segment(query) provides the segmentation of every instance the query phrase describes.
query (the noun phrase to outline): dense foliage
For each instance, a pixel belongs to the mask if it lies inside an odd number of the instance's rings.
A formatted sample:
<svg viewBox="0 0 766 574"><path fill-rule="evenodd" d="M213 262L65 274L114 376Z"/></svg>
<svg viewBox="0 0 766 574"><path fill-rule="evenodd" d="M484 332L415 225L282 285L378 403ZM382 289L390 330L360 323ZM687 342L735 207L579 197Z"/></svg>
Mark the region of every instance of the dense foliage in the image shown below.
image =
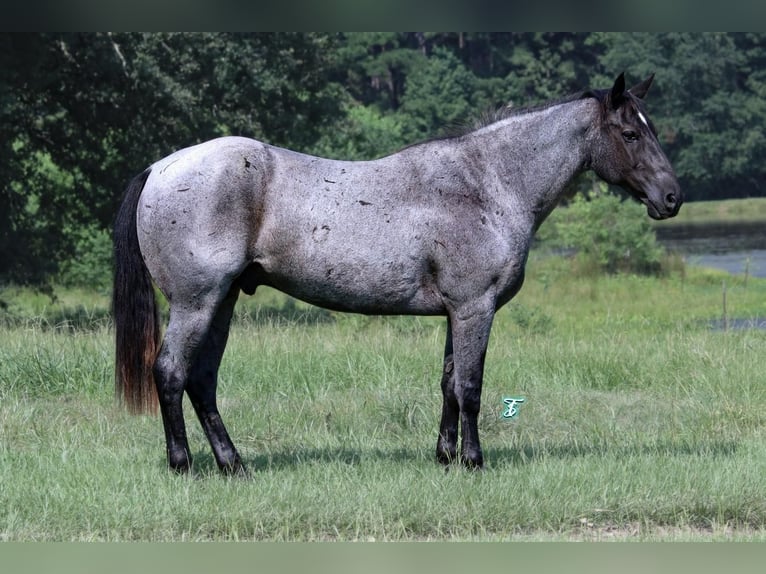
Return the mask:
<svg viewBox="0 0 766 574"><path fill-rule="evenodd" d="M537 238L541 244L557 250L572 250L586 269L598 272L614 273L619 272L658 275L662 273L663 252L648 218L644 216L645 208L636 202L626 201L609 191L607 184L601 183L591 189L575 196L568 204L568 208L556 210L539 231Z"/></svg>
<svg viewBox="0 0 766 574"><path fill-rule="evenodd" d="M40 282L54 276L66 282L92 281L91 268L108 257L109 228L126 181L150 162L181 147L225 134L245 135L306 152L355 160L383 155L502 104L527 105L591 87L605 87L622 70L636 83L650 72L657 74L648 107L690 200L765 195L766 48L763 34L705 33L632 34L622 33L213 33L154 33L4 34L0 36L0 282Z"/></svg>

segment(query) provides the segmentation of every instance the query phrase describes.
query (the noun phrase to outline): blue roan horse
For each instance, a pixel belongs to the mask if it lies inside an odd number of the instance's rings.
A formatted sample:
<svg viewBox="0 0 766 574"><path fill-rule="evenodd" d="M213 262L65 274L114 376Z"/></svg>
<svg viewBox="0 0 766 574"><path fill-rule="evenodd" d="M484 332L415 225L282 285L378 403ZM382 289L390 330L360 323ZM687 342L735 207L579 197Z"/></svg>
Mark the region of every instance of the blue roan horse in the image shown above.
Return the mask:
<svg viewBox="0 0 766 574"><path fill-rule="evenodd" d="M494 313L520 290L532 235L553 208L571 180L589 168L605 181L622 186L657 220L677 215L683 195L642 104L653 77L627 91L621 74L611 89L593 90L532 109L500 112L491 120L461 135L420 143L374 161L336 161L305 155L241 137L224 137L183 149L151 165L129 184L114 227L116 267L113 300L116 329L116 389L133 412L154 408L158 399L165 431L169 467L181 472L192 465L182 409L182 393L187 392L222 471L242 472L243 463L224 426L216 405L217 375L239 291L252 294L259 285L267 285L312 304L336 310L368 314L446 315L447 329L442 378L443 406L436 450L437 461L446 464L456 459L459 424L461 428L460 461L471 468L484 464L477 426L485 356ZM152 279L170 302L170 318L161 348Z"/></svg>

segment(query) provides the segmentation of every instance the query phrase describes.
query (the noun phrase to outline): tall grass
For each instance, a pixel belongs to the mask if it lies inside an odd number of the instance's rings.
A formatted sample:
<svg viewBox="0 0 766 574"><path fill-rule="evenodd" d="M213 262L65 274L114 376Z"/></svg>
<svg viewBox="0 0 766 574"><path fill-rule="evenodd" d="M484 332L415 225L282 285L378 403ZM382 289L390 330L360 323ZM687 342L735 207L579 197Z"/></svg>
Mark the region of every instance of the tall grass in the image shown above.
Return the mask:
<svg viewBox="0 0 766 574"><path fill-rule="evenodd" d="M483 473L440 467L433 461L440 408L439 374L445 322L437 318L382 318L326 314L266 291L241 302L221 373L219 396L222 415L252 474L244 480L220 476L192 410L186 404L188 429L196 466L190 478L165 471L163 432L158 418L126 415L113 400L111 332L108 324L76 329L45 328L43 323L5 325L0 331L0 536L4 540L455 540L766 539L766 440L765 332L749 330L723 332L709 326L720 314L720 276L693 268L683 276L653 279L630 276L576 276L562 259L531 260L527 282L519 297L498 313L488 354L480 424L487 468ZM750 279L746 286L729 277L730 313L749 317L766 315L766 282ZM503 419L503 396L525 396L518 418Z"/></svg>

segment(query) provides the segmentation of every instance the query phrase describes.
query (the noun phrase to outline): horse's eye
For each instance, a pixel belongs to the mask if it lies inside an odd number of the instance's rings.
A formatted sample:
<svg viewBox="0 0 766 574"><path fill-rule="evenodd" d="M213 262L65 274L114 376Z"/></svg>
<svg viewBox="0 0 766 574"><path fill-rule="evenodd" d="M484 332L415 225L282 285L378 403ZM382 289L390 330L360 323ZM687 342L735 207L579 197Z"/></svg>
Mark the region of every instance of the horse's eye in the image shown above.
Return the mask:
<svg viewBox="0 0 766 574"><path fill-rule="evenodd" d="M639 137L638 133L632 130L626 130L622 132L622 135L626 142L636 142L639 138Z"/></svg>

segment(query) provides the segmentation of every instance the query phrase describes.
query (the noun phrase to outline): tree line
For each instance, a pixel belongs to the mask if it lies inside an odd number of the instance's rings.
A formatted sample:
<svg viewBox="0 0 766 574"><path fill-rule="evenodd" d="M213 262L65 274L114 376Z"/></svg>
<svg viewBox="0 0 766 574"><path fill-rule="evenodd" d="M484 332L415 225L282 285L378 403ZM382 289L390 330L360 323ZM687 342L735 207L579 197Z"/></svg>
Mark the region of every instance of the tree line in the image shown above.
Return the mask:
<svg viewBox="0 0 766 574"><path fill-rule="evenodd" d="M624 70L630 84L657 73L647 104L662 142L689 200L765 195L766 44L762 33L198 33L0 33L0 283L107 282L111 223L126 182L148 164L177 149L221 135L242 135L312 154L345 159L375 158L470 120L499 105L529 106L589 88L607 87Z"/></svg>

